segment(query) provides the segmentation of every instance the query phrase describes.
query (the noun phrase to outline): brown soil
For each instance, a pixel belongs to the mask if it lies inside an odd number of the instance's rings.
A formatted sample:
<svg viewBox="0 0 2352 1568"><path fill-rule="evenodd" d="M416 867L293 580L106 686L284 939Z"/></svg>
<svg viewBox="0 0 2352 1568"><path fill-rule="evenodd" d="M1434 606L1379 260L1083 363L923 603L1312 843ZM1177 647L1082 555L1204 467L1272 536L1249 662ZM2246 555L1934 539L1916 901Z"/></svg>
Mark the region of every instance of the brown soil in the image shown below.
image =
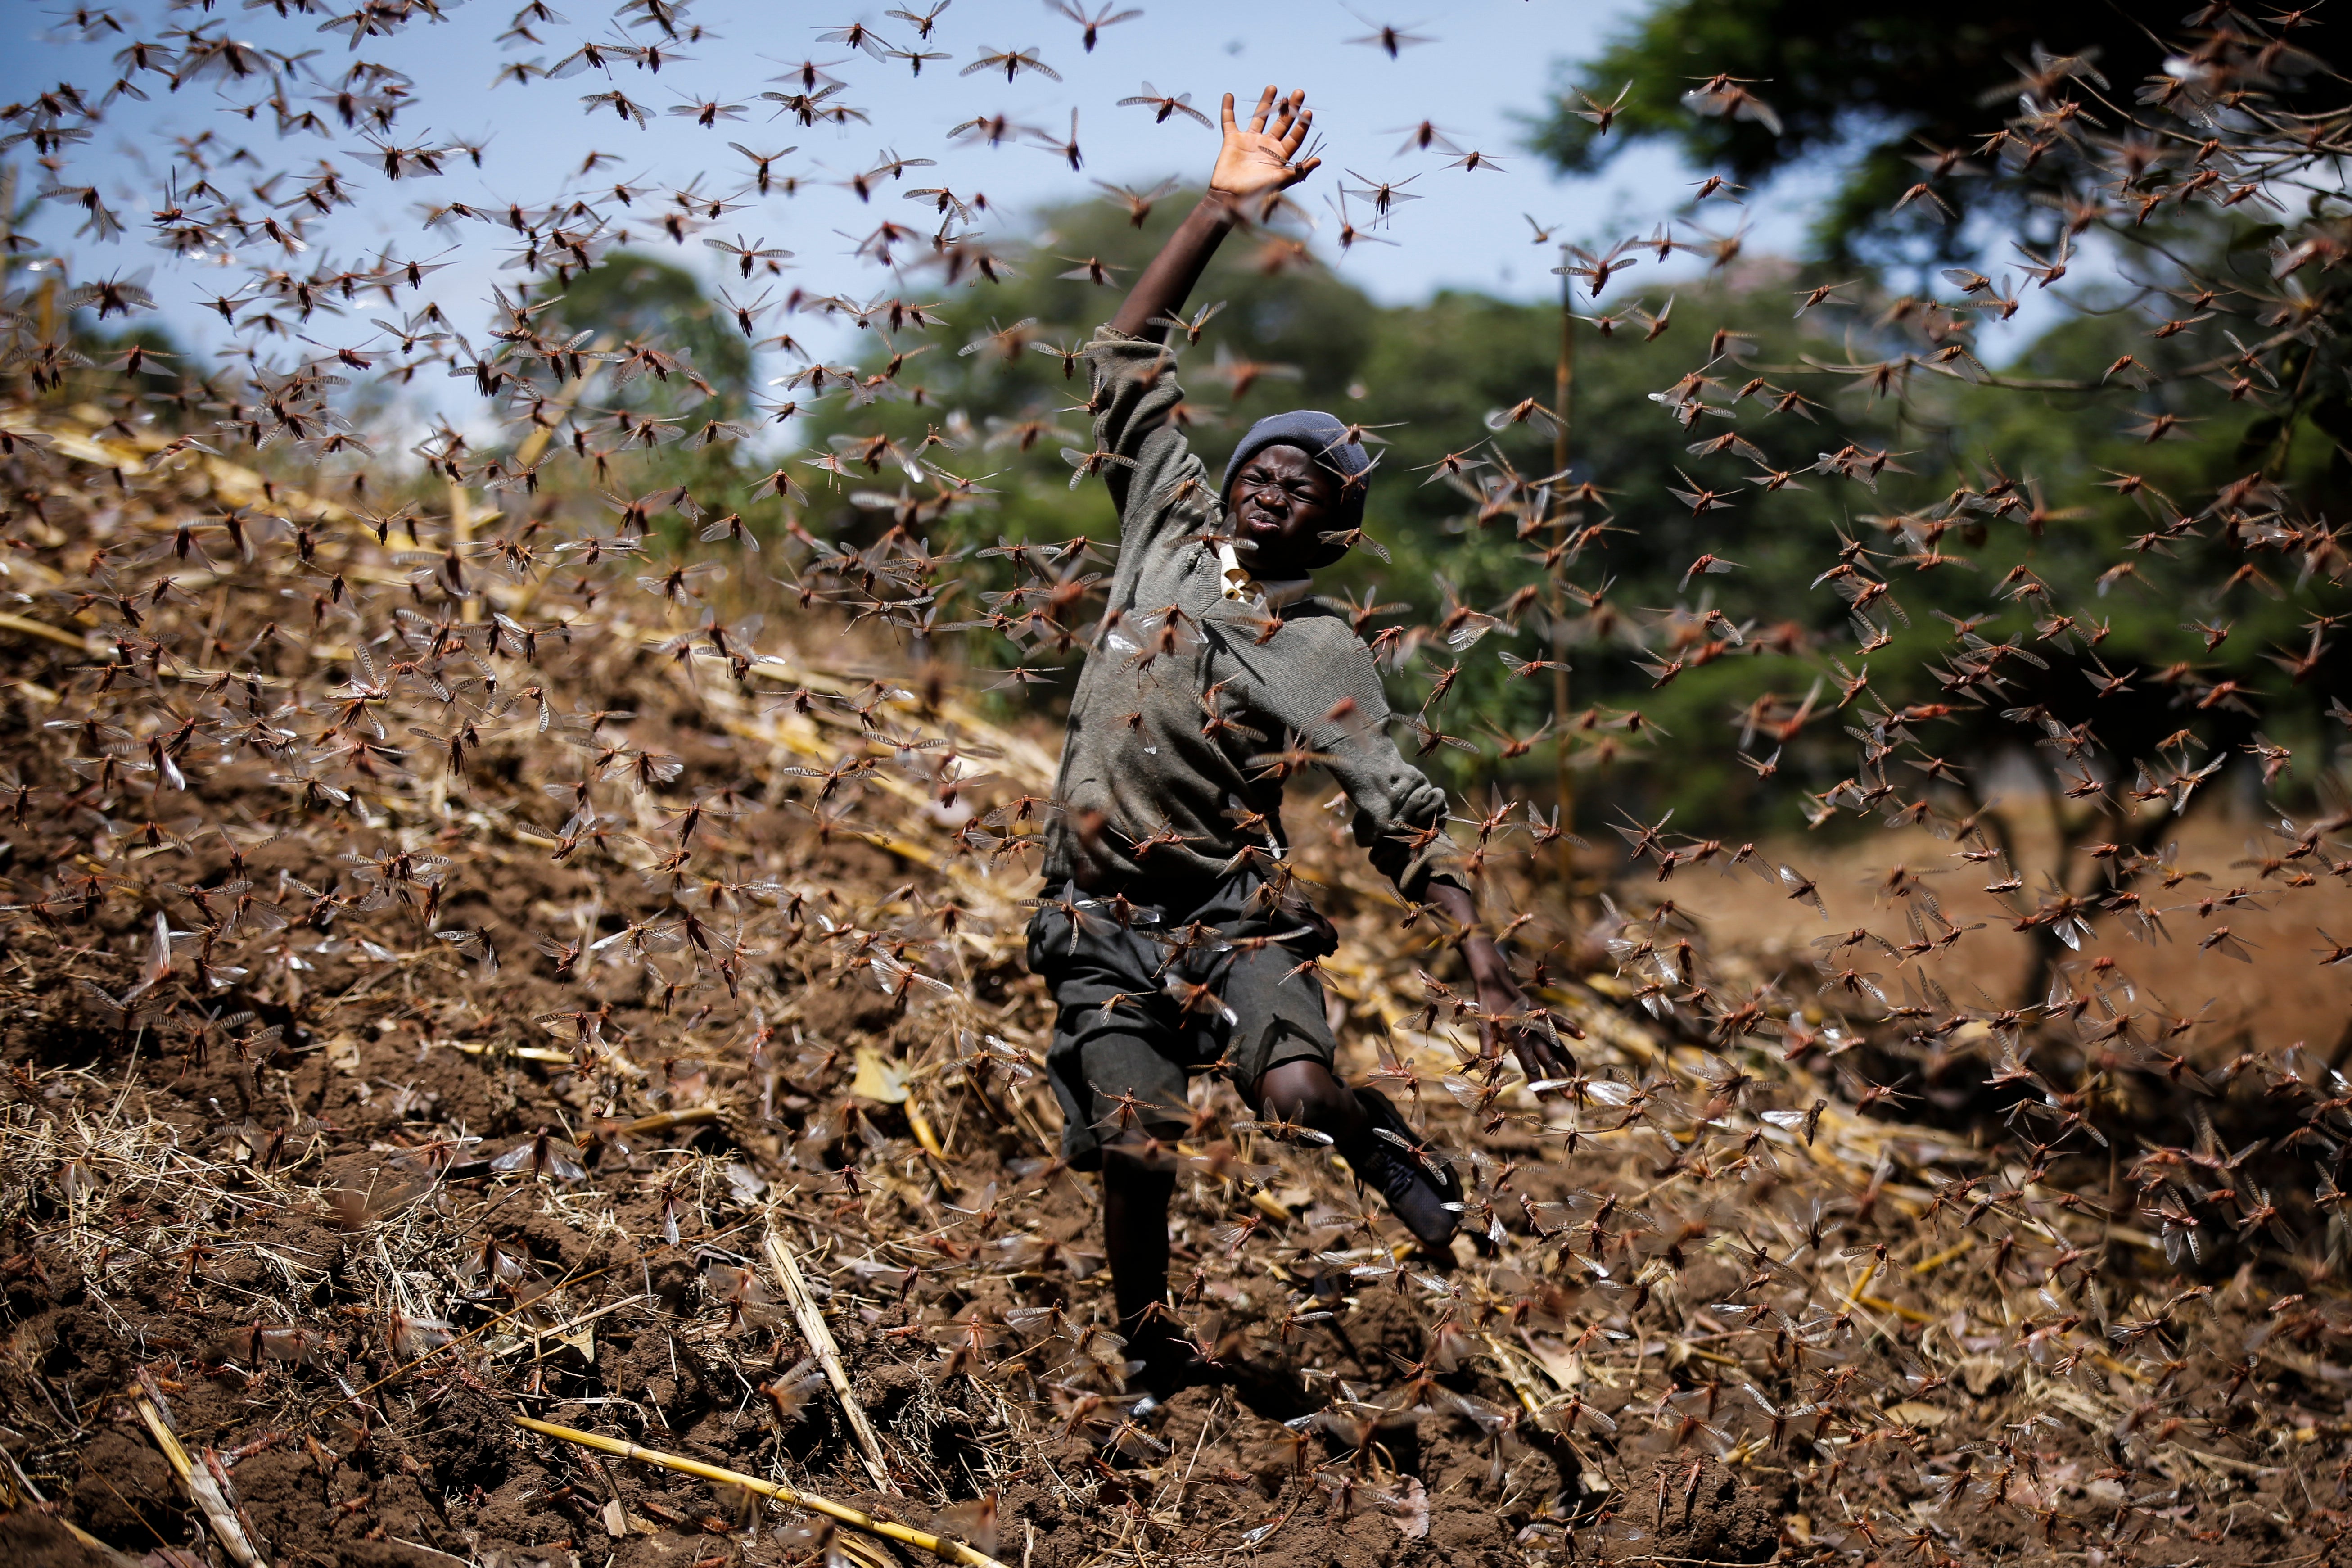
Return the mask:
<svg viewBox="0 0 2352 1568"><path fill-rule="evenodd" d="M363 810L304 810L254 761L191 756L184 805L206 832L110 826L157 806L47 715L101 697L83 656L49 645L0 702L0 747L56 814L0 817L13 907L0 958L0 1431L13 1561L79 1560L58 1519L151 1565L220 1559L141 1415L144 1399L228 1489L273 1564L796 1564L823 1558L808 1521L680 1474L522 1432L516 1415L555 1421L958 1532L992 1493L997 1554L1025 1568L1766 1561L2309 1563L2336 1550L2352 1450L2352 1315L2340 1289L2343 1156L2352 1136L2339 1083L2246 1013L2191 1024L2179 1048L2218 1070L2193 1103L2160 1059L2039 1021L2024 1037L2044 1089L1994 1091L1995 1021L1974 1016L1922 1043L1874 1008L1840 1016L1806 971L1818 922L1726 887L1687 948L1667 921L1591 930L1497 865L1492 896L1535 917L1517 935L1543 996L1579 1028L1572 1095L1475 1079L1457 959L1370 882L1342 826L1298 801L1299 863L1344 938L1328 965L1349 1075L1376 1074L1468 1182L1466 1235L1426 1259L1330 1155L1235 1129L1238 1097L1205 1079L1171 1216L1178 1315L1219 1363L1215 1380L1144 1406L1113 1343L1094 1184L1055 1166L1058 1115L1034 1073L1051 1008L1019 957L1031 861L958 847L932 786L880 736L970 744L991 756L982 808L1048 787L1042 737L875 688L820 626L821 660L782 647L762 672L845 695L810 718L780 693L646 656L656 628L613 618L544 653L565 712L630 710L630 745L684 763L665 788L595 784L614 841L555 858L581 750L518 722L483 742L467 778L384 784ZM209 497L131 500L61 483L26 568L148 540ZM879 1488L833 1393L793 1372L810 1352L763 1256L772 1233L800 1256L880 1446ZM218 622L155 604L149 635L210 638L280 614L278 582L259 566L220 590ZM394 855L447 859L430 900L370 895L354 866ZM1606 942L1679 953L1675 1006L1645 1009ZM650 869L693 802L720 802L698 826L690 899ZM269 675L316 696L349 653L287 644ZM628 955L631 932L692 911L706 943ZM393 566L348 528L320 546L361 582ZM831 796L810 774L855 753L877 766ZM504 963L490 975L445 938L489 931ZM1851 915L1868 856L1820 882ZM383 705L388 721L446 722L415 692ZM150 723L152 693L123 686L109 712ZM1813 1023L1852 1031L1808 1056L1789 1042ZM2008 984L1990 923L1974 978ZM238 924L236 883L284 920ZM537 939L593 947L567 976Z"/></svg>
<svg viewBox="0 0 2352 1568"><path fill-rule="evenodd" d="M398 1186L403 1148L460 1127L494 1152L583 1121L586 1088L556 1067L458 1053L444 1033L536 1045L528 1019L572 996L516 964L490 989L448 973L443 992L343 1003L370 985L360 970L327 964L289 1017L301 1044L256 1079L221 1051L132 1049L68 987L16 984L0 1005L0 1050L42 1116L112 1105L204 1159L211 1194L115 1182L67 1224L178 1237L176 1249L137 1270L101 1258L109 1287L94 1294L66 1251L35 1240L8 1274L11 1360L0 1368L10 1409L76 1408L81 1427L44 1457L66 1518L132 1556L202 1546L196 1515L131 1408L142 1370L155 1379L191 1451L226 1454L236 1501L275 1563L413 1563L614 1551L621 1563L689 1563L740 1515L705 1484L641 1466L604 1464L512 1428L515 1412L572 1420L730 1468L791 1476L825 1494L924 1522L928 1510L875 1495L825 1398L780 1426L746 1386L804 1351L773 1310L746 1331L725 1332L701 1280L704 1247L745 1247L731 1168L784 1199L801 1247L834 1253L835 1328L866 1406L912 1479L951 1497L1000 1473L1005 1532L1041 1568L1082 1563L1124 1536L1171 1551L1196 1533L1228 1545L1269 1522L1257 1554L1269 1561L1374 1564L1516 1561L1519 1519L1497 1511L1489 1453L1463 1419L1435 1413L1356 1465L1332 1437L1297 1438L1280 1423L1318 1408L1337 1379L1375 1386L1425 1353L1429 1313L1391 1288L1364 1291L1284 1349L1250 1342L1225 1384L1182 1392L1155 1426L1175 1459L1139 1467L1058 1432L1046 1379L943 1377L889 1276L870 1285L843 1268L872 1216L759 1132L689 1127L626 1157L597 1149L584 1184L467 1176L355 1231L330 1217L325 1194ZM595 1325L593 1363L566 1350L486 1358L478 1342L404 1372L386 1346L378 1235L415 1237L435 1233L412 1287L447 1300L457 1259L489 1237L542 1280L568 1279L551 1321L635 1299ZM899 1002L820 972L789 995L803 1038L907 1052L925 1037ZM973 1100L955 1113L958 1158L933 1176L938 1201L971 1202L1034 1145ZM104 952L27 931L16 953L34 975L71 972L119 988L129 970ZM306 1365L241 1357L222 1346L240 1328L295 1320L320 1324L321 1350ZM1094 1247L1091 1197L1066 1175L1022 1201L1038 1232ZM266 1174L252 1150L219 1142L247 1107L281 1125L293 1106L313 1142ZM1011 1295L976 1280L965 1295L990 1305L1061 1301L1083 1318L1098 1311L1103 1287L1052 1268ZM656 1179L675 1160L698 1173L708 1195L666 1242ZM1527 1507L1573 1485L1547 1454L1514 1454L1508 1487ZM1046 1421L1025 1464L1003 1436L1003 1393L1027 1388ZM888 865L856 845L830 847L814 867L842 886L870 886ZM502 884L499 901L520 910L577 893L565 877L524 874ZM73 1537L26 1512L27 1561L81 1561ZM697 1045L656 1012L622 1004L614 1029ZM1495 1405L1513 1398L1499 1378L1465 1371L1445 1381ZM796 1069L793 1089L843 1088L848 1063ZM610 1539L602 1510L616 1486L633 1534ZM876 1124L911 1153L903 1114L875 1104ZM475 1329L511 1303L500 1297L460 1311L457 1326ZM1359 1486L1344 1499L1315 1479L1334 1463ZM1183 1527L1131 1519L1174 1498ZM1224 1316L1245 1329L1281 1298L1259 1300ZM1377 1500L1409 1485L1423 1502L1397 1513ZM1186 1216L1196 1234L1224 1217L1214 1205ZM921 1312L937 1325L956 1297ZM1052 1115L1033 1089L1026 1113Z"/></svg>
<svg viewBox="0 0 2352 1568"><path fill-rule="evenodd" d="M27 1509L0 1515L0 1557L15 1568L121 1568L127 1559L88 1545L74 1535L63 1523L36 1510Z"/></svg>
<svg viewBox="0 0 2352 1568"><path fill-rule="evenodd" d="M1781 1542L1781 1522L1795 1489L1780 1489L1780 1493L1746 1483L1709 1458L1662 1459L1633 1477L1611 1527L1617 1540L1632 1550L1626 1554L1702 1563L1759 1563L1771 1560Z"/></svg>

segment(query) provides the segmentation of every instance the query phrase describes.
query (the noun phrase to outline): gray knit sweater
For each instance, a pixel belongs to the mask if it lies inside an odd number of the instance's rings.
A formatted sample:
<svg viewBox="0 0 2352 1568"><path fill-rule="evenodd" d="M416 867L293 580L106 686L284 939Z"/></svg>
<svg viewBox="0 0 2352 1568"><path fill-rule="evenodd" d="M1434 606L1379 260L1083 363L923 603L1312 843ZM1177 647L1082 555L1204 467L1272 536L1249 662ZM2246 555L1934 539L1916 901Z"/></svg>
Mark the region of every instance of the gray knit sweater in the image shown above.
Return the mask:
<svg viewBox="0 0 2352 1568"><path fill-rule="evenodd" d="M1226 531L1221 496L1169 413L1181 397L1170 349L1103 328L1086 351L1093 392L1095 450L1124 458L1105 472L1120 521L1120 546L1105 617L1086 659L1070 709L1044 870L1050 885L1073 878L1090 889L1138 890L1202 884L1253 858L1284 853L1280 778L1269 756L1321 766L1339 782L1351 805L1354 837L1405 897L1418 900L1452 858L1445 793L1403 758L1384 728L1391 717L1371 653L1339 608L1315 598L1228 597L1217 542Z"/></svg>

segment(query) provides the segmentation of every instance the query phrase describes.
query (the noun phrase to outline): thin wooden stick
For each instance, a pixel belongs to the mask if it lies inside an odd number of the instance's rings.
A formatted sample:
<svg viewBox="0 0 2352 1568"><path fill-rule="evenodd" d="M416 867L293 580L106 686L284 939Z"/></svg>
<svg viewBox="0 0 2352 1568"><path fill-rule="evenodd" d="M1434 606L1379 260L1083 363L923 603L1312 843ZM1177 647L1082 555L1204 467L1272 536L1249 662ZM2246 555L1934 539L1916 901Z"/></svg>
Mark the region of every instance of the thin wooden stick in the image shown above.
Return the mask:
<svg viewBox="0 0 2352 1568"><path fill-rule="evenodd" d="M879 1441L855 1391L835 1340L789 1247L776 1231L770 1229L765 1241L766 1251L803 1336L825 1373L855 1436L866 1468L879 1489L895 1494L900 1490L890 1478Z"/></svg>
<svg viewBox="0 0 2352 1568"><path fill-rule="evenodd" d="M856 1529L910 1546L963 1568L1007 1568L1003 1563L961 1542L923 1531L893 1521L880 1520L854 1508L728 1468L642 1447L627 1441L518 1415L514 1424L527 1430L610 1454L651 1464L722 1485L738 1487L794 1507L821 1514Z"/></svg>
<svg viewBox="0 0 2352 1568"><path fill-rule="evenodd" d="M86 657L89 651L84 637L36 620L0 611L0 628L47 640Z"/></svg>
<svg viewBox="0 0 2352 1568"><path fill-rule="evenodd" d="M50 1516L89 1552L112 1568L142 1568L141 1560L131 1557L64 1518Z"/></svg>
<svg viewBox="0 0 2352 1568"><path fill-rule="evenodd" d="M142 1396L135 1403L140 1415L182 1484L198 1506L207 1524L230 1556L246 1568L268 1568L268 1563L247 1534L224 1490L205 1468L194 1464L152 1401Z"/></svg>
<svg viewBox="0 0 2352 1568"><path fill-rule="evenodd" d="M712 1123L720 1120L722 1109L716 1104L654 1113L638 1119L620 1128L621 1134L643 1136L679 1127Z"/></svg>
<svg viewBox="0 0 2352 1568"><path fill-rule="evenodd" d="M947 1158L944 1147L912 1091L901 1107L919 1142L926 1153L945 1165Z"/></svg>
<svg viewBox="0 0 2352 1568"><path fill-rule="evenodd" d="M527 1330L530 1339L520 1339L513 1344L489 1352L489 1358L495 1360L530 1346L538 1346L550 1340L559 1340L611 1313L647 1302L650 1299L641 1294L608 1303L551 1328Z"/></svg>

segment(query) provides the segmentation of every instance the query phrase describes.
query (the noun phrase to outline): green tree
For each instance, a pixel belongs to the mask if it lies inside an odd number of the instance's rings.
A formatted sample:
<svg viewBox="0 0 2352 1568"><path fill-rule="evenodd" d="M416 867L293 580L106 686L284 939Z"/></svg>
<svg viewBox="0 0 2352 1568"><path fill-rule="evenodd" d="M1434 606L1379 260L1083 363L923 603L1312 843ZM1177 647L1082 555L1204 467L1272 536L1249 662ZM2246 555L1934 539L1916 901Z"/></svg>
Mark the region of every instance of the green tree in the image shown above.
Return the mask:
<svg viewBox="0 0 2352 1568"><path fill-rule="evenodd" d="M741 447L752 434L753 347L707 296L698 277L672 262L639 253L619 250L583 271L570 276L540 319L541 335L559 343L579 337L582 348L603 353L585 384L573 387L572 424L602 457L600 487L634 496L684 485L708 514L746 510ZM667 529L691 537L675 513L663 513ZM545 395L560 395L558 389L541 384Z"/></svg>
<svg viewBox="0 0 2352 1568"><path fill-rule="evenodd" d="M2024 7L2001 3L1961 8L1890 5L1882 0L1663 0L1628 26L1592 60L1559 67L1555 104L1533 127L1533 147L1564 173L1596 171L1633 140L1671 143L1692 164L1752 185L1823 160L1843 166L1839 186L1815 222L1813 245L1832 263L1955 258L1985 235L2007 230L2025 211L2039 181L1970 177L1970 170L1991 174L1992 160L1974 155L2021 86L2043 72L2037 48L2084 57L2126 101L2137 80L2160 66L2163 52L2126 7L2088 0ZM1769 110L1696 114L1690 94L1719 73L1744 81ZM1991 216L1991 226L1949 224L1932 200L1894 205L1922 180L1957 213ZM1613 102L1623 89L1623 105L1607 133L1578 111ZM1972 156L1939 175L1935 167L1945 150Z"/></svg>
<svg viewBox="0 0 2352 1568"><path fill-rule="evenodd" d="M571 278L547 310L564 336L584 331L616 346L635 343L655 346L687 363L712 387L719 417L732 417L750 406L752 363L751 345L719 315L694 274L670 261L636 252L618 251ZM698 406L706 395L684 379L649 376L635 377L625 389L606 389L604 397L627 397L633 404L681 409Z"/></svg>

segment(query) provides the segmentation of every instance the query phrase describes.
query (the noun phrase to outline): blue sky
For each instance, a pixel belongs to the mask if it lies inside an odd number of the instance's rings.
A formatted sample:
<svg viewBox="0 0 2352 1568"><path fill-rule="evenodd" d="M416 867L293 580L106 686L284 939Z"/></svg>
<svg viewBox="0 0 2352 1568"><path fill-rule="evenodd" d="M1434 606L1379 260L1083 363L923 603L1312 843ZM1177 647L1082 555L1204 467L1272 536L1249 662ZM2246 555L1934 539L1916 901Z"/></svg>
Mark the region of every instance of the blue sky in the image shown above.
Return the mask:
<svg viewBox="0 0 2352 1568"><path fill-rule="evenodd" d="M251 123L231 112L236 100L209 84L116 101L90 142L68 150L68 179L100 185L133 227L111 245L73 238L68 215L37 220L77 279L150 268L163 322L185 342L217 349L226 337L202 300L233 285L239 268L286 263L268 245L242 247L229 269L173 262L149 245L143 226L177 138L212 131L223 144L250 144L268 165L300 167L338 150L360 199L310 228L310 249L293 267L450 253L424 294L467 330L481 325L515 236L483 223L428 233L419 215L434 203L534 204L622 180L657 191L641 213L688 181L717 193L742 190L751 167L729 142L766 152L798 144L775 168L804 177L797 195L752 195L704 233L790 248L788 282L815 294L936 296L929 277L901 282L855 255L856 239L887 216L927 229L932 214L902 193L929 184L989 196L992 236L1017 240L1035 205L1097 195L1095 179L1145 188L1170 175L1202 178L1217 147L1213 131L1116 103L1144 86L1185 94L1213 119L1223 89L1249 102L1266 82L1307 90L1325 164L1296 195L1324 222L1313 243L1339 273L1385 302L1409 302L1452 286L1519 298L1557 297L1557 239L1612 240L1685 212L1696 175L1662 148L1635 147L1598 177L1560 180L1522 150L1527 118L1543 111L1560 63L1588 58L1643 7L1638 0L1473 0L1393 13L1318 0L1150 2L1085 52L1076 26L1035 0L951 0L927 47L949 54L915 78L902 60L874 60L817 35L854 20L873 25L891 44L914 45L913 29L878 7L698 0L684 16L709 31L656 75L634 68L492 87L506 60L562 58L583 41L619 36L610 11L559 0L568 21L540 26L542 47L500 45L515 10L506 0L476 0L352 54L341 36L257 9L226 12L231 35L273 49L314 50L310 68L323 80L362 58L408 72L416 90L394 130L398 143L484 142L483 167L456 157L441 176L386 180L355 139L276 141L267 111ZM19 100L58 79L102 85L120 41L57 43L55 12L15 5L0 16L0 96ZM774 120L760 95L809 59L824 66L870 122L811 130ZM1744 208L1713 201L1700 218L1718 233L1747 221L1749 255L1799 248L1807 204L1801 177ZM1350 171L1412 192L1378 243L1340 255L1328 203ZM647 130L583 105L583 96L617 86L657 110L701 98L746 106L744 119L712 129L659 111ZM1019 140L992 149L948 132L973 116L1001 114L1062 138L1076 109L1085 170ZM875 165L885 150L937 162L862 202L839 181ZM958 74L984 49L1034 48L1063 79ZM1432 120L1461 148L1500 158L1501 170L1447 168L1448 153L1404 148L1406 128ZM856 330L800 317L792 330L827 358L851 351ZM723 283L725 261L696 237L648 246ZM1379 22L1426 37L1399 57L1351 42ZM311 329L327 344L365 342L371 308ZM138 37L157 36L161 0L123 6ZM1647 263L1611 288L1612 301L1665 280ZM590 151L619 155L591 179L577 174ZM1554 231L1555 245L1535 245L1529 218Z"/></svg>

